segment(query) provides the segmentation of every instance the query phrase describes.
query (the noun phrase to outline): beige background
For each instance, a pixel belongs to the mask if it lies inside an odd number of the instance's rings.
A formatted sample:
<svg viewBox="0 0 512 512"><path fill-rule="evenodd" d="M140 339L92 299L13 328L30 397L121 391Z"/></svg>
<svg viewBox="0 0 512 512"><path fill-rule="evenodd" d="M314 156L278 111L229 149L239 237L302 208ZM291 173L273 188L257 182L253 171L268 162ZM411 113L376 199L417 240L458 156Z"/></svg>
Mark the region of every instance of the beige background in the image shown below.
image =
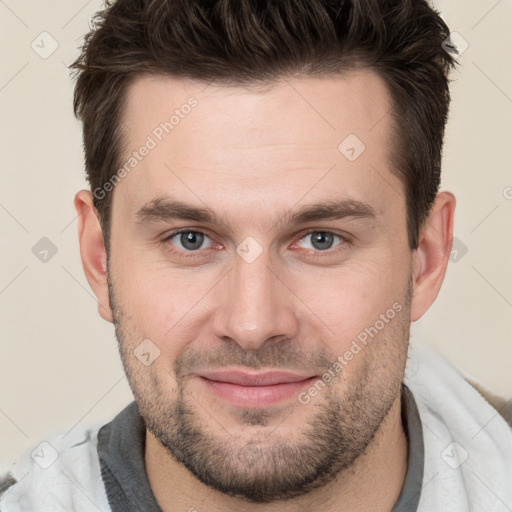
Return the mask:
<svg viewBox="0 0 512 512"><path fill-rule="evenodd" d="M35 445L53 433L112 418L131 398L118 357L113 328L97 315L96 302L83 274L78 249L73 194L84 185L80 126L72 115L72 85L66 67L74 59L81 36L88 30L90 16L101 6L99 0L71 1L1 0L0 5L3 63L0 73L1 144L0 229L1 244L0 261L0 470L10 463L20 451ZM510 153L512 128L512 0L437 0L436 5L453 32L458 32L469 44L452 85L453 100L445 147L443 188L453 191L458 199L455 227L458 247L466 247L449 266L443 290L434 306L413 328L413 335L436 347L465 372L495 392L512 399L512 178ZM42 237L48 237L59 251L45 263L38 260L31 249ZM59 47L45 59L30 46L35 39L39 53L51 50L52 37Z"/></svg>

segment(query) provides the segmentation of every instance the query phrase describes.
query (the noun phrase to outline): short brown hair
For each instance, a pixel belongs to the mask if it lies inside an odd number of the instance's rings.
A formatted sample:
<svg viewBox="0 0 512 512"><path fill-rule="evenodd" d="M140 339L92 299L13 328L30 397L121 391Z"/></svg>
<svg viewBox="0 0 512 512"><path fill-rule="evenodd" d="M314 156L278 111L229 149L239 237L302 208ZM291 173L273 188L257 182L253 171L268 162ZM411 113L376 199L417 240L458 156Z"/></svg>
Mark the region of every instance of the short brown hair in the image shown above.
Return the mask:
<svg viewBox="0 0 512 512"><path fill-rule="evenodd" d="M82 121L86 172L91 190L100 189L114 174L120 163L123 146L121 123L123 103L127 87L140 73L153 73L214 83L245 85L269 83L284 77L333 75L361 67L376 71L387 85L393 102L392 116L394 147L391 152L393 172L402 180L406 194L408 239L411 250L417 247L421 228L430 211L440 184L442 147L450 100L448 73L456 62L442 45L449 36L449 29L438 13L424 0L118 0L114 2L106 1L104 10L96 13L92 30L86 35L80 56L70 67L77 78L74 96L74 114ZM112 194L107 194L102 200L95 196L94 203L100 215L106 246L108 252Z"/></svg>

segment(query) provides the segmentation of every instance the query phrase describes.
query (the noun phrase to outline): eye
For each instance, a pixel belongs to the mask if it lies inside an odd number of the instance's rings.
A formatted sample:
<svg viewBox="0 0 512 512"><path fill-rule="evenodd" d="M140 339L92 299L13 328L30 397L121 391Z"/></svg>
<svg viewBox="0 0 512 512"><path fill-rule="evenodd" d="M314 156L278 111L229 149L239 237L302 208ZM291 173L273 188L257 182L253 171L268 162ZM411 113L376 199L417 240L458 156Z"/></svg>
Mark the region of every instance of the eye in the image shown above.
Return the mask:
<svg viewBox="0 0 512 512"><path fill-rule="evenodd" d="M306 249L312 249L320 251L325 251L333 247L334 243L339 239L340 243L344 241L342 237L331 232L325 231L312 231L304 236L298 243L299 246Z"/></svg>
<svg viewBox="0 0 512 512"><path fill-rule="evenodd" d="M172 234L165 239L183 251L191 252L210 247L212 245L212 241L204 232L189 230L184 230ZM207 245L203 246L206 241Z"/></svg>

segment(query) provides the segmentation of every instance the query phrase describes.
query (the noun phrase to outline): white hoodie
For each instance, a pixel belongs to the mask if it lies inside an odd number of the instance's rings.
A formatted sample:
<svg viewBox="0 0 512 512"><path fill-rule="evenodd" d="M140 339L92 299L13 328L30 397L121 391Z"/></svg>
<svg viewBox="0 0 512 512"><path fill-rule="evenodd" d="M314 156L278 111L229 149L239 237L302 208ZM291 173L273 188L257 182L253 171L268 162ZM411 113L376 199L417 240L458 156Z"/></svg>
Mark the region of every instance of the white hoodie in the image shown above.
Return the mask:
<svg viewBox="0 0 512 512"><path fill-rule="evenodd" d="M424 344L415 341L410 344L409 355L404 382L413 393L422 423L425 453L423 487L417 512L512 512L512 429L493 407L481 396L447 360ZM10 470L17 482L0 497L0 512L109 512L110 508L103 483L96 449L98 425L65 438L55 437L35 452L25 454Z"/></svg>

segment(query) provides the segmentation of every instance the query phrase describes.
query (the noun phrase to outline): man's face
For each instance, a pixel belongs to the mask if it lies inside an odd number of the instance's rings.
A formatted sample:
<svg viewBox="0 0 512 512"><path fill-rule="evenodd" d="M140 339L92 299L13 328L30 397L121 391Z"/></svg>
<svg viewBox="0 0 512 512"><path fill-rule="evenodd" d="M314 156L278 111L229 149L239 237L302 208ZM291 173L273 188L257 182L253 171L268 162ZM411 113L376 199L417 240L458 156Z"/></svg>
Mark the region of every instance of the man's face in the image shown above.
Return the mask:
<svg viewBox="0 0 512 512"><path fill-rule="evenodd" d="M290 498L327 483L362 454L393 405L398 404L409 338L411 255L407 243L404 187L391 171L390 98L382 81L374 73L362 71L341 77L284 81L260 91L158 77L141 77L129 88L123 122L128 137L124 162L137 150L137 163L114 188L109 273L110 299L124 366L146 426L168 450L200 480L220 491L257 502ZM250 380L253 376L280 370L293 374L291 380L274 375L278 383ZM237 375L224 373L233 369L250 376L248 381L235 383ZM192 209L209 210L210 216L196 214ZM175 114L171 127L161 128Z"/></svg>

